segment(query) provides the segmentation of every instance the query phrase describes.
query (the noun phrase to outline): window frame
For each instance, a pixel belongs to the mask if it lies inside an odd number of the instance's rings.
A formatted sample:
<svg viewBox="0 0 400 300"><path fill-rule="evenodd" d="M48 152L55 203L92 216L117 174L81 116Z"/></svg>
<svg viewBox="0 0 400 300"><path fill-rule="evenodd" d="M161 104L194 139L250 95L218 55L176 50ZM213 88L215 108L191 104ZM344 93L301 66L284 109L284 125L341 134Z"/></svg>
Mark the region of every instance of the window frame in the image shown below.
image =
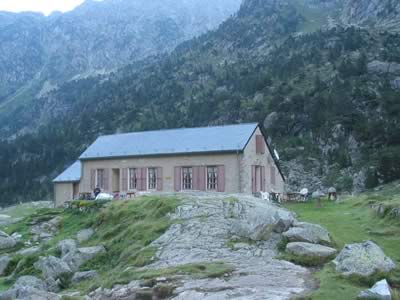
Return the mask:
<svg viewBox="0 0 400 300"><path fill-rule="evenodd" d="M186 166L181 168L181 186L183 191L192 191L193 189L193 167L191 166ZM189 170L189 176L190 188L187 188L188 184L188 182L185 182L185 170Z"/></svg>
<svg viewBox="0 0 400 300"><path fill-rule="evenodd" d="M128 190L130 191L134 191L138 190L138 179L136 175L137 175L137 168L131 167L133 168L128 168ZM131 179L132 171L135 181L135 185L133 188L131 185Z"/></svg>
<svg viewBox="0 0 400 300"><path fill-rule="evenodd" d="M152 191L158 190L157 189L157 182L158 184L157 175L157 168L155 167L148 167L147 170L147 190ZM152 171L154 171L154 177L149 173ZM153 181L150 180L153 179Z"/></svg>
<svg viewBox="0 0 400 300"><path fill-rule="evenodd" d="M209 191L218 191L218 166L206 166L206 190ZM210 183L210 179L209 174L210 174L209 169L213 169L214 171L214 182L212 183ZM215 186L214 188L210 188L211 184Z"/></svg>

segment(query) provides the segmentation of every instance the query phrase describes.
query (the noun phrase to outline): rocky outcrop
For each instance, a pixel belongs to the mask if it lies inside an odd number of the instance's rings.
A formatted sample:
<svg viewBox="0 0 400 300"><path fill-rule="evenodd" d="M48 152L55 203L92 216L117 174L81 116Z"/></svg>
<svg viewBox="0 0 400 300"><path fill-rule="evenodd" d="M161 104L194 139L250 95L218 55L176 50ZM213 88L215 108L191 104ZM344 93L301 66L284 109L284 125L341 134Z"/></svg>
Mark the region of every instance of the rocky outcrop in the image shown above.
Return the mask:
<svg viewBox="0 0 400 300"><path fill-rule="evenodd" d="M71 270L75 272L79 270L80 269L78 268L86 262L101 254L106 253L106 249L102 246L93 246L95 247L78 248L75 252L71 252L66 255L62 258L63 262L67 263Z"/></svg>
<svg viewBox="0 0 400 300"><path fill-rule="evenodd" d="M40 252L40 248L39 246L35 246L33 247L27 248L19 250L17 253L18 254L23 256L27 256L35 254Z"/></svg>
<svg viewBox="0 0 400 300"><path fill-rule="evenodd" d="M328 231L320 225L303 222L295 222L293 227L283 234L290 242L304 242L309 243L329 245L331 241Z"/></svg>
<svg viewBox="0 0 400 300"><path fill-rule="evenodd" d="M371 241L368 241L363 243L351 244L346 245L339 254L334 261L336 267L336 271L341 274L346 276L353 275L357 275L363 277L368 277L373 275L376 273L388 273L396 267L395 263L388 257L384 253L380 247Z"/></svg>
<svg viewBox="0 0 400 300"><path fill-rule="evenodd" d="M0 294L0 300L11 300L15 299L32 300L57 300L62 298L58 295L53 293L48 290L48 285L44 281L33 276L23 276L18 278L12 288Z"/></svg>
<svg viewBox="0 0 400 300"><path fill-rule="evenodd" d="M77 235L77 239L79 243L82 243L88 241L94 234L95 233L93 229L89 228L90 229L84 229L78 232Z"/></svg>
<svg viewBox="0 0 400 300"><path fill-rule="evenodd" d="M283 209L271 208L270 210L264 211L256 211L248 212L248 215L244 218L239 217L232 223L231 234L250 239L256 241L267 240L271 237L272 233L281 233L287 231L294 221L294 217L293 214Z"/></svg>
<svg viewBox="0 0 400 300"><path fill-rule="evenodd" d="M337 253L336 249L321 245L314 244L301 242L291 242L293 243L288 243L286 247L286 252L287 252L296 256L301 256L310 258L325 259L331 257Z"/></svg>
<svg viewBox="0 0 400 300"><path fill-rule="evenodd" d="M50 257L40 257L38 261L34 264L34 267L38 270L40 270L45 278L50 278L57 279L64 275L72 274L73 273L71 269L67 263L60 259L53 256L48 256Z"/></svg>
<svg viewBox="0 0 400 300"><path fill-rule="evenodd" d="M0 231L0 250L3 250L13 248L17 243L17 241L13 238L9 236L9 235L2 231Z"/></svg>
<svg viewBox="0 0 400 300"><path fill-rule="evenodd" d="M58 216L48 221L35 223L37 222L35 221L34 220L31 228L32 238L32 240L35 242L47 241L51 239L58 230L60 225L61 225L62 219L62 218Z"/></svg>
<svg viewBox="0 0 400 300"><path fill-rule="evenodd" d="M61 255L62 258L66 256L71 253L76 253L78 248L78 244L76 240L70 239L66 239L68 240L63 240L58 243L57 246L58 251L60 251Z"/></svg>
<svg viewBox="0 0 400 300"><path fill-rule="evenodd" d="M390 300L392 299L391 294L391 290L389 285L386 279L385 279L376 283L372 288L365 291L363 291L358 295L357 299L365 299L384 300Z"/></svg>

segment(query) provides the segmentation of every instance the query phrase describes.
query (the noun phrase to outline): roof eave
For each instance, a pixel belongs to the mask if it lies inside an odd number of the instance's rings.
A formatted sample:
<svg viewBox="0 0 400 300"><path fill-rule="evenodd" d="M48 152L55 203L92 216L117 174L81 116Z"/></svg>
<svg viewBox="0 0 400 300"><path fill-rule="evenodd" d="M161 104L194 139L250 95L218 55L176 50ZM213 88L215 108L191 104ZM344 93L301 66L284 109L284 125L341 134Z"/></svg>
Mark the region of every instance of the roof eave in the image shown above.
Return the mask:
<svg viewBox="0 0 400 300"><path fill-rule="evenodd" d="M202 155L223 154L221 155L228 154L243 153L243 149L236 149L234 150L213 151L195 152L190 152L168 153L158 153L154 154L132 155L123 155L95 157L80 157L79 160L82 161L105 160L119 159L130 158L136 158L157 157L169 157L173 156L194 155Z"/></svg>

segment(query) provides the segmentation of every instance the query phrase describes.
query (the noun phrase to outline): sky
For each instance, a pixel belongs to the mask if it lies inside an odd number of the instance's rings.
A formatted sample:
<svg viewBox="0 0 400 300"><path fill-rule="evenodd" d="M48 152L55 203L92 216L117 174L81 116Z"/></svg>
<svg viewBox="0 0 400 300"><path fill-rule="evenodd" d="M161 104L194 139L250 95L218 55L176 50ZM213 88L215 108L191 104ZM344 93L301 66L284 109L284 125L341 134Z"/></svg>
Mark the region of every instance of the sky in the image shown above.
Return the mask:
<svg viewBox="0 0 400 300"><path fill-rule="evenodd" d="M30 11L41 12L47 15L54 11L60 11L64 12L69 11L84 2L84 0L0 0L0 11L9 11L13 12Z"/></svg>

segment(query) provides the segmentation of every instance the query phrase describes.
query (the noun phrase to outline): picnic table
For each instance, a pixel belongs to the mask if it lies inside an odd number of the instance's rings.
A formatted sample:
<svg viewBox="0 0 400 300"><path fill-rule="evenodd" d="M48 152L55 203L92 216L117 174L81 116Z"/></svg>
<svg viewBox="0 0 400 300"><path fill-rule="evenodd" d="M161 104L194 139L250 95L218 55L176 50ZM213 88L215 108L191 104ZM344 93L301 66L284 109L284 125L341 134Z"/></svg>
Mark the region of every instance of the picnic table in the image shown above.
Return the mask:
<svg viewBox="0 0 400 300"><path fill-rule="evenodd" d="M286 193L285 200L285 202L300 202L304 201L304 195L301 194L296 192L289 192L291 193Z"/></svg>

